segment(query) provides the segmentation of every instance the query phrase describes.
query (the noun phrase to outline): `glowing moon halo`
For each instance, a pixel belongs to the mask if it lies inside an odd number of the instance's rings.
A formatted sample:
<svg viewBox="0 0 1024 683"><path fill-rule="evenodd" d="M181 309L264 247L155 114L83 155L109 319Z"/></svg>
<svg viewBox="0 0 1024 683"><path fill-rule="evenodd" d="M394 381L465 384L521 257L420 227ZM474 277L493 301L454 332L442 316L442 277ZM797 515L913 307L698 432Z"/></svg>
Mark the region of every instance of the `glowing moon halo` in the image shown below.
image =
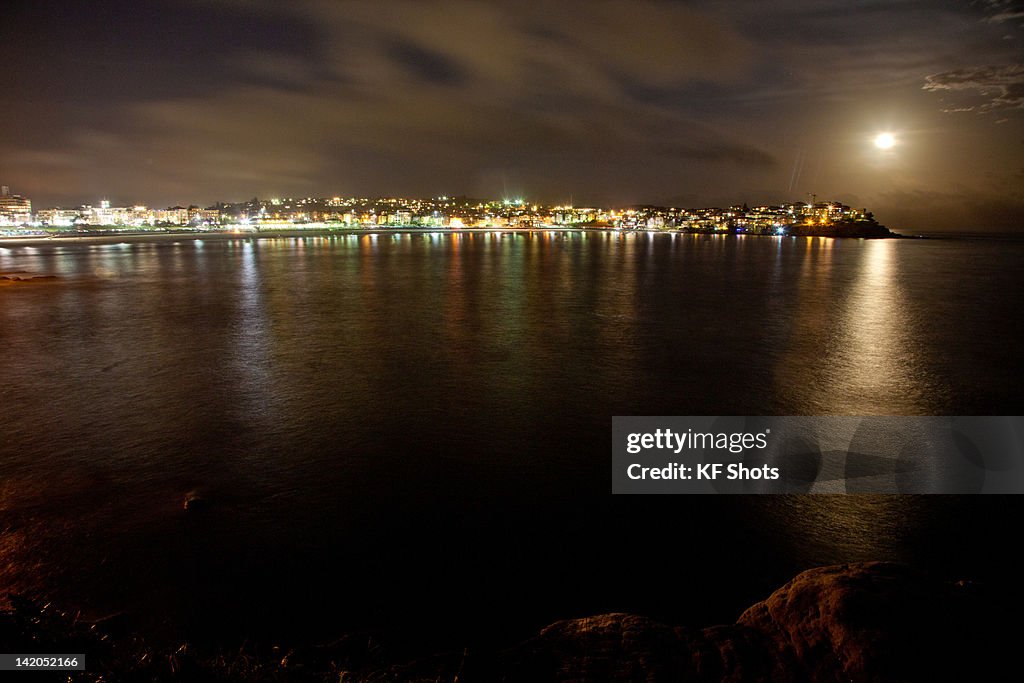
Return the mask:
<svg viewBox="0 0 1024 683"><path fill-rule="evenodd" d="M874 144L878 149L885 150L891 149L895 145L896 141L894 135L890 133L883 132L878 134L874 139Z"/></svg>

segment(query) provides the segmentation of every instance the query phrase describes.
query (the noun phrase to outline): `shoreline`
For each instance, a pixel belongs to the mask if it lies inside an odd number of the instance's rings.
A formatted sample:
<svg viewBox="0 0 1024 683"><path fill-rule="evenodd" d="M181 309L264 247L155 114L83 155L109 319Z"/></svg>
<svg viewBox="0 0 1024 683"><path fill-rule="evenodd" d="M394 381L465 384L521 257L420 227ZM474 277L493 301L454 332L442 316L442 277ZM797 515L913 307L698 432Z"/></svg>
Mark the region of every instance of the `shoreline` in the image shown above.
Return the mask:
<svg viewBox="0 0 1024 683"><path fill-rule="evenodd" d="M570 227L553 226L538 228L424 228L411 227L339 228L304 228L260 230L221 230L204 232L188 231L172 231L160 232L149 230L115 232L98 231L94 234L83 233L13 236L0 236L0 248L63 243L80 244L85 243L96 244L150 241L160 239L204 240L321 237L402 234L492 234L579 233L679 235L718 237L820 238L833 239L929 239L925 237L893 233L883 236L855 236L819 234L780 235L723 231L716 232L685 230L646 230L593 227Z"/></svg>

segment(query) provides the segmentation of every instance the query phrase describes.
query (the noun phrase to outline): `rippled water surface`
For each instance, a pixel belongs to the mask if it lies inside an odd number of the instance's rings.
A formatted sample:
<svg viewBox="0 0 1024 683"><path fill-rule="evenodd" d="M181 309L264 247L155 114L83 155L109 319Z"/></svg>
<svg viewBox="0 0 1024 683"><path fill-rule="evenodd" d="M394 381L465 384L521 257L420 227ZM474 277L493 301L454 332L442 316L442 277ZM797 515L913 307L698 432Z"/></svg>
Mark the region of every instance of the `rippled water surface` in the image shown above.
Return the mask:
<svg viewBox="0 0 1024 683"><path fill-rule="evenodd" d="M293 615L312 632L369 625L410 633L427 623L439 638L473 639L481 628L520 630L571 615L632 609L684 624L728 618L796 570L825 562L896 558L945 574L997 575L1006 557L996 520L1021 511L1012 497L614 497L610 496L611 415L1020 414L1023 244L958 240L880 241L555 232L525 234L392 234L289 238L127 239L122 243L48 240L0 247L0 271L59 276L0 288L0 588L43 595L96 615L122 611L171 633L289 631Z"/></svg>

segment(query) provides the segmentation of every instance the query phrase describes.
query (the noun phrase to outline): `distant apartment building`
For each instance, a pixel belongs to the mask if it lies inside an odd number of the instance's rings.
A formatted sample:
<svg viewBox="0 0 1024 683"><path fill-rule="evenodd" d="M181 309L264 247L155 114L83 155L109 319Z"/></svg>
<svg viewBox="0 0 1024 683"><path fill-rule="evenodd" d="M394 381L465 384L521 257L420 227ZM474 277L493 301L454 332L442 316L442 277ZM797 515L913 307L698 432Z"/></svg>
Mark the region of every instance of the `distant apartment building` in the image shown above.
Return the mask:
<svg viewBox="0 0 1024 683"><path fill-rule="evenodd" d="M31 201L27 198L20 195L11 194L8 186L5 185L0 188L0 225L14 226L28 224L32 218L32 214Z"/></svg>
<svg viewBox="0 0 1024 683"><path fill-rule="evenodd" d="M113 225L114 211L111 209L109 200L102 200L99 206L95 207L90 204L81 206L79 214L78 223L92 226Z"/></svg>
<svg viewBox="0 0 1024 683"><path fill-rule="evenodd" d="M80 215L80 209L49 208L45 209L40 209L36 214L36 221L45 227L71 227L76 223Z"/></svg>
<svg viewBox="0 0 1024 683"><path fill-rule="evenodd" d="M163 225L174 225L176 226L187 225L189 221L189 211L186 207L177 206L159 210L154 210L155 223Z"/></svg>
<svg viewBox="0 0 1024 683"><path fill-rule="evenodd" d="M194 226L203 226L218 225L220 222L220 210L212 207L204 209L194 205L187 208L187 224Z"/></svg>
<svg viewBox="0 0 1024 683"><path fill-rule="evenodd" d="M124 226L137 227L152 224L152 214L146 206L120 207L112 207L108 200L102 200L99 206L85 205L81 207L77 223L95 226Z"/></svg>

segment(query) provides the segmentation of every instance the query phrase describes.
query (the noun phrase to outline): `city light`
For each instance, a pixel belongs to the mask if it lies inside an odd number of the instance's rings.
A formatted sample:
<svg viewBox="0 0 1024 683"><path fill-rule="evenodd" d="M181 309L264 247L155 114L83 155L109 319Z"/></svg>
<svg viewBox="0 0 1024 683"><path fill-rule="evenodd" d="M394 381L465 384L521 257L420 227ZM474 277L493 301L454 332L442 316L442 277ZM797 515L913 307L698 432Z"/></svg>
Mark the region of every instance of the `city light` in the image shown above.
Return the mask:
<svg viewBox="0 0 1024 683"><path fill-rule="evenodd" d="M33 211L30 199L7 192L0 203L0 225L8 235L58 235L96 230L197 232L274 229L303 230L349 230L414 229L487 230L608 229L629 231L754 234L775 234L888 237L888 230L877 224L868 209L858 209L836 202L819 202L813 194L810 203L798 202L769 205L698 208L645 206L606 208L527 203L522 196L495 201L445 195L430 199L390 197L368 198L319 197L256 199L233 203L219 202L205 208L193 204L158 209L135 203L117 207L107 200L77 208L46 208ZM887 138L877 141L880 147L891 144Z"/></svg>

